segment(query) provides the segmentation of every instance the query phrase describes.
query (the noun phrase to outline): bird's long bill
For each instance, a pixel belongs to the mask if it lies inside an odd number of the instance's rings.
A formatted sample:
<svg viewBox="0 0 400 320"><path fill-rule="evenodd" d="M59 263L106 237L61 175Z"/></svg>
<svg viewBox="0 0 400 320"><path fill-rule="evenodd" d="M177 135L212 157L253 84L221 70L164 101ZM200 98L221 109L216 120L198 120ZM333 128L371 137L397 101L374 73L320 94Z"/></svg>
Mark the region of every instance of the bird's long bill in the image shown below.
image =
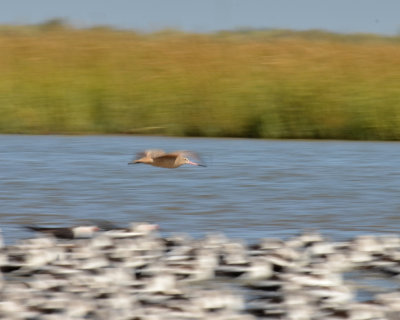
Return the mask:
<svg viewBox="0 0 400 320"><path fill-rule="evenodd" d="M188 161L188 165L189 164L197 166L206 167L206 165L204 164L194 162L190 161Z"/></svg>
<svg viewBox="0 0 400 320"><path fill-rule="evenodd" d="M127 163L129 164L128 165L140 163L135 160Z"/></svg>

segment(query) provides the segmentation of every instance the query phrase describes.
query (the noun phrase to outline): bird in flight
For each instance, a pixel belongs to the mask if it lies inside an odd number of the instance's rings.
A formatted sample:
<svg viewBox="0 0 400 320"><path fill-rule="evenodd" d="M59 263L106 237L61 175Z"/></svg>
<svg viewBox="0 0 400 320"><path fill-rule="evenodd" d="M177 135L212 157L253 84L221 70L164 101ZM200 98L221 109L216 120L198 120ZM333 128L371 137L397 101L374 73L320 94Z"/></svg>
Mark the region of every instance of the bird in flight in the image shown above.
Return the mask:
<svg viewBox="0 0 400 320"><path fill-rule="evenodd" d="M188 151L176 151L168 153L162 150L158 149L151 149L138 153L136 158L127 164L133 164L142 163L147 164L158 167L167 168L176 168L182 165L187 164L206 167L206 164L201 163L200 158L196 153ZM194 162L189 159L195 159L200 162Z"/></svg>

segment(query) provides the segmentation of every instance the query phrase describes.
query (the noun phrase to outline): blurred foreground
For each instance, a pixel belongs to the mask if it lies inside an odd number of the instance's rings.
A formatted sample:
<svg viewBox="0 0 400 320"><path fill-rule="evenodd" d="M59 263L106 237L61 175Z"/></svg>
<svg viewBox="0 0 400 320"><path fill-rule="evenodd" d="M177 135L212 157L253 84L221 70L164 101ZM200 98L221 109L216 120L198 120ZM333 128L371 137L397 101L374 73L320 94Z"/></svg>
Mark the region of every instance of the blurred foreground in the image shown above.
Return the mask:
<svg viewBox="0 0 400 320"><path fill-rule="evenodd" d="M217 319L224 320L282 319L295 320L318 319L348 319L352 320L397 319L400 309L400 295L398 291L400 270L400 238L396 236L361 236L345 242L330 242L317 233L309 233L290 238L286 241L278 239L260 239L256 244L246 245L241 241L229 239L223 235L210 235L196 240L187 235L179 235L163 238L155 230L154 224L133 224L127 229L120 228L103 231L89 239L59 240L49 237L41 237L20 241L14 245L3 247L0 254L1 282L0 317L7 319L122 319L151 320ZM375 272L375 278L386 279L392 284L390 288L361 285L353 280L345 281L343 274L351 271L367 278L371 272ZM368 301L359 295L360 291L368 292Z"/></svg>
<svg viewBox="0 0 400 320"><path fill-rule="evenodd" d="M369 35L340 35L316 31L296 32L278 30L225 32L203 35L168 31L150 34L142 34L103 27L79 30L55 21L42 25L21 27L1 26L0 32L0 133L122 133L159 134L183 136L214 136L280 138L317 138L400 140L400 38Z"/></svg>

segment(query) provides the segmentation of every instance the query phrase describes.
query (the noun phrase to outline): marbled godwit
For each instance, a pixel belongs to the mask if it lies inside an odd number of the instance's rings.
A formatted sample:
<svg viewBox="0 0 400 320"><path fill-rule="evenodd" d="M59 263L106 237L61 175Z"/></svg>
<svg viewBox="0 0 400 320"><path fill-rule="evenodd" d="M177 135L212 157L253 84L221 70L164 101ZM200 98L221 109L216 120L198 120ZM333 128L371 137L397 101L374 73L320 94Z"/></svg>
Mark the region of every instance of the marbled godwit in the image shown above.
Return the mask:
<svg viewBox="0 0 400 320"><path fill-rule="evenodd" d="M191 161L189 158L200 159L196 153L188 151L177 151L169 153L165 153L163 150L156 149L146 150L142 152L138 153L136 159L127 164L133 164L142 163L147 164L158 167L167 168L176 168L184 164L188 164L197 166L201 166L205 167L207 165L200 163Z"/></svg>

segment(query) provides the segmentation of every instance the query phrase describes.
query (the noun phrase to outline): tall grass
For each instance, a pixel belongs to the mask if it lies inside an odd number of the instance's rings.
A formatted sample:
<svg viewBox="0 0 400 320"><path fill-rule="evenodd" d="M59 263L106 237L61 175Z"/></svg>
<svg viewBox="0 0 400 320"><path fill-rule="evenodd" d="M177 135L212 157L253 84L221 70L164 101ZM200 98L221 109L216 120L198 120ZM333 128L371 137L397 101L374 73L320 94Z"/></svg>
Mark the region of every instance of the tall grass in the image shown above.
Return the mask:
<svg viewBox="0 0 400 320"><path fill-rule="evenodd" d="M212 34L189 34L171 31L143 34L106 28L78 29L56 24L49 24L41 26L13 27L2 26L0 32L0 133L151 133L188 136L219 136L269 138L367 139L400 140L400 38L368 35L340 35L321 32L296 32L281 30L224 32Z"/></svg>

